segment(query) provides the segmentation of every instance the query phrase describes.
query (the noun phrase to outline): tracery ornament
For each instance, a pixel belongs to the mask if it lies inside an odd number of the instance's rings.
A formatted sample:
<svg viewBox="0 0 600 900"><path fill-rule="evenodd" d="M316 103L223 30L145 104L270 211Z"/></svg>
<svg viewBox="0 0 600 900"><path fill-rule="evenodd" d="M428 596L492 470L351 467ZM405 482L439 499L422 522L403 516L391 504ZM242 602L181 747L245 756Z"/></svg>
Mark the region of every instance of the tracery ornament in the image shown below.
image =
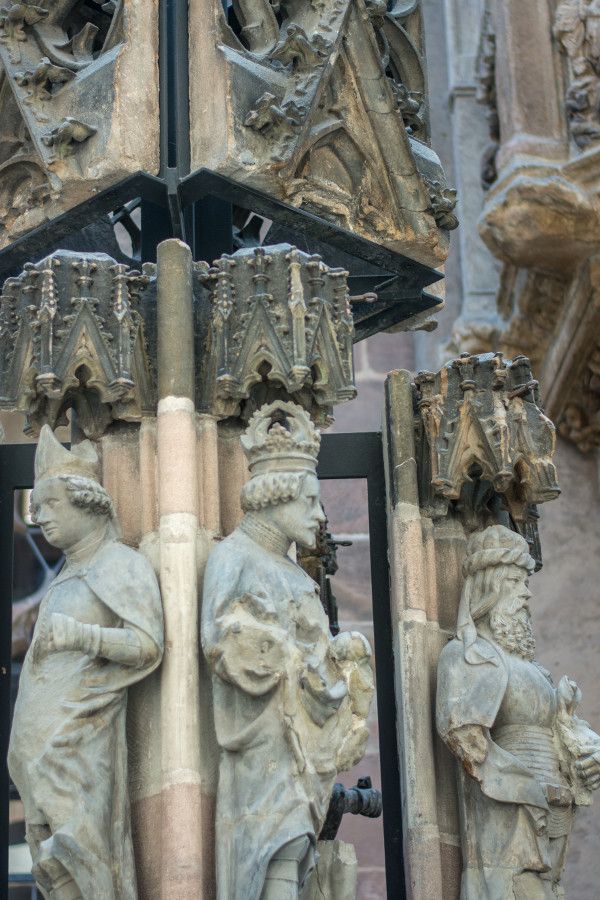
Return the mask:
<svg viewBox="0 0 600 900"><path fill-rule="evenodd" d="M104 4L88 3L83 0L57 0L53 3L0 0L0 248L107 186L138 170L158 171L158 86L153 44L157 36L157 15L154 3L141 15L134 0L110 0ZM132 101L137 80L144 85L144 132L136 125Z"/></svg>

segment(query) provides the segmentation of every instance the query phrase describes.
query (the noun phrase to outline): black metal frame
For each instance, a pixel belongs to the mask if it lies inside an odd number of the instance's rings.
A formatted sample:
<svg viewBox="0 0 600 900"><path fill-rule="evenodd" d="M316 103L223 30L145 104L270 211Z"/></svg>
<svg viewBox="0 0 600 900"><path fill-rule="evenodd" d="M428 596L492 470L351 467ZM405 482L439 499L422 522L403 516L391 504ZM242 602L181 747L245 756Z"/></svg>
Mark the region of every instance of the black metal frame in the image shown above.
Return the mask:
<svg viewBox="0 0 600 900"><path fill-rule="evenodd" d="M0 795L1 799L0 806L0 897L4 898L7 893L8 873L9 811L8 807L9 781L7 765L7 756L10 727L11 679L12 597L14 538L14 490L31 487L33 480L35 445L0 445Z"/></svg>
<svg viewBox="0 0 600 900"><path fill-rule="evenodd" d="M386 497L382 436L378 431L342 434L323 434L319 456L318 475L320 479L367 479L371 574L379 731L387 894L388 900L403 900L406 896L403 847L401 789L396 720L396 703L388 555Z"/></svg>
<svg viewBox="0 0 600 900"><path fill-rule="evenodd" d="M401 805L401 793L396 723L396 706L389 578L385 484L382 439L381 433L323 434L319 459L318 474L321 479L367 479L373 617L376 655L377 699L379 711L379 732L382 787L387 893L389 899L401 900L405 897ZM31 487L33 483L35 444L0 445L0 797L0 897L4 896L8 879L8 857L9 835L8 801L9 779L6 762L10 723L12 600L14 517L14 491Z"/></svg>

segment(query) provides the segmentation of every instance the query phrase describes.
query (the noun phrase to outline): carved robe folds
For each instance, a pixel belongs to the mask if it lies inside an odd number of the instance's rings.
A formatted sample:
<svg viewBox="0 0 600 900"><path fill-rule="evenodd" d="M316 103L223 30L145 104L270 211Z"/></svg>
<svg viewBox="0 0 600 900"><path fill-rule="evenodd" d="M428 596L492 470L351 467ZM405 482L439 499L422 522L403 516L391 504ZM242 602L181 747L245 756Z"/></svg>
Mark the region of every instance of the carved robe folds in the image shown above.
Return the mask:
<svg viewBox="0 0 600 900"><path fill-rule="evenodd" d="M217 810L217 850L218 896L224 900L259 900L270 860L279 849L294 839L307 835L314 846L325 817L337 772L351 768L363 756L367 733L364 723L373 691L368 644L360 635L344 633L331 639L316 584L293 560L262 547L245 532L243 525L212 551L205 575L202 644L212 670L216 730L221 752ZM308 876L313 854L308 854L300 881Z"/></svg>
<svg viewBox="0 0 600 900"><path fill-rule="evenodd" d="M128 686L142 679L159 664L162 651L162 613L157 583L150 565L139 553L108 539L84 567L69 567L56 578L42 603L31 647L25 659L14 716L9 755L10 772L24 803L30 842L40 843L33 851L35 877L41 887L51 887L57 860L73 876L85 900L137 900L131 837L127 780L126 715L126 694ZM123 633L130 628L141 635L139 665L125 665L80 651L51 652L46 644L51 621L56 612ZM35 825L50 827L42 842L36 841Z"/></svg>

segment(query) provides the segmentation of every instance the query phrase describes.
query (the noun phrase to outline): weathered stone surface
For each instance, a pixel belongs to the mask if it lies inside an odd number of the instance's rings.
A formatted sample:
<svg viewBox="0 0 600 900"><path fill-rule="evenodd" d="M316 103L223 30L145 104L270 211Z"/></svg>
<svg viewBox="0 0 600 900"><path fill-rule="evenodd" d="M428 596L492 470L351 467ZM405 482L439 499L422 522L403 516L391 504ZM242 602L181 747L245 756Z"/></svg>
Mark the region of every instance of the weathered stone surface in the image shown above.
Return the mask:
<svg viewBox="0 0 600 900"><path fill-rule="evenodd" d="M5 280L0 302L0 406L26 413L28 427L36 431L46 422L53 427L66 423L65 412L71 405L76 408L80 428L87 436L98 439L112 419L139 420L143 413L153 410L156 400L152 366L148 355L140 295L146 290L154 274L153 266L145 266L143 274L118 263L104 253L83 254L62 250L34 264L27 264L20 276Z"/></svg>
<svg viewBox="0 0 600 900"><path fill-rule="evenodd" d="M98 439L113 421L136 422L156 410L157 390L177 395L181 387L173 383L173 372L183 353L197 352L198 366L191 369L185 393L201 413L221 419L240 415L246 422L254 410L266 400L295 398L321 426L330 424L334 405L354 397L353 368L353 318L346 269L327 267L319 256L306 254L291 245L283 244L238 251L215 260L212 266L201 260L186 267L179 258L171 265L176 283L188 280L192 299L189 324L174 312L177 297L166 291L157 305L156 265L145 262L141 272L118 263L106 254L60 250L34 264L29 263L18 277L6 279L0 299L0 407L26 413L28 429L36 431L46 422L53 427L65 423L68 408L76 408L78 427L90 438ZM167 323L178 323L179 331L169 325L170 343L164 364L156 360L157 310ZM157 368L164 373L164 385L157 384Z"/></svg>
<svg viewBox="0 0 600 900"><path fill-rule="evenodd" d="M319 436L306 413L296 404L276 402L257 411L242 439L252 476L241 492L245 517L233 533L213 550L206 569L202 618L202 645L212 672L216 731L221 751L216 826L218 896L223 899L280 897L282 879L300 887L314 867L314 847L326 816L336 772L348 769L362 758L368 733L365 725L373 690L369 644L358 632L343 632L332 639L315 582L287 555L292 542L314 547L318 525L324 520L315 473Z"/></svg>
<svg viewBox="0 0 600 900"><path fill-rule="evenodd" d="M600 738L575 713L581 694L576 684L564 675L556 688L549 673L535 661L527 576L536 568L525 540L500 524L473 534L463 566L465 579L458 616L457 635L442 651L438 665L437 724L442 737L461 764L459 788L463 813L461 821L463 861L462 896L468 899L502 896L557 896L575 809L591 802L591 791L600 787Z"/></svg>
<svg viewBox="0 0 600 900"><path fill-rule="evenodd" d="M54 218L104 188L141 169L155 174L158 170L158 0L118 0L100 7L66 0L48 6L5 2L0 12L0 248L27 231Z"/></svg>
<svg viewBox="0 0 600 900"><path fill-rule="evenodd" d="M144 678L160 664L163 646L163 623L159 589L153 572L145 558L116 540L117 525L111 499L98 482L98 458L90 442L81 443L70 453L59 444L48 426L43 427L36 455L36 483L32 498L33 514L48 541L66 553L66 563L42 601L30 648L23 665L13 723L9 753L10 772L24 805L35 880L46 894L78 898L97 897L106 900L136 899L137 895L130 826L125 723L128 687Z"/></svg>
<svg viewBox="0 0 600 900"><path fill-rule="evenodd" d="M356 897L357 889L357 861L354 847L350 844L339 841L319 841L317 845L318 858L314 875L308 889L307 900L351 900Z"/></svg>
<svg viewBox="0 0 600 900"><path fill-rule="evenodd" d="M435 264L447 255L447 230L457 226L452 211L456 197L449 191L436 154L429 148L423 37L419 3L397 4L389 11L379 4L346 4L333 0L307 6L283 7L275 14L270 4L243 0L230 9L227 22L220 4L211 0L192 0L190 14L195 51L190 60L192 169L205 165L318 214L351 231ZM209 98L201 87L210 80L213 89Z"/></svg>
<svg viewBox="0 0 600 900"><path fill-rule="evenodd" d="M334 404L354 398L352 343L354 330L345 269L327 267L319 256L307 254L287 244L238 251L232 256L224 255L206 272L202 264L198 267L200 280L209 288L212 308L208 353L209 365L205 366L200 383L201 406L220 418L237 415L241 412L247 420L256 407L280 393L304 405L319 424L330 424Z"/></svg>
<svg viewBox="0 0 600 900"><path fill-rule="evenodd" d="M417 450L420 468L420 502L425 511L437 517L446 513L450 502L455 502L466 523L484 513L494 492L503 494L514 521L525 524L530 506L557 497L559 490L552 458L555 446L555 428L538 406L537 382L533 379L529 360L522 356L506 363L500 354L463 355L436 373L420 373L416 378L416 398L422 423Z"/></svg>

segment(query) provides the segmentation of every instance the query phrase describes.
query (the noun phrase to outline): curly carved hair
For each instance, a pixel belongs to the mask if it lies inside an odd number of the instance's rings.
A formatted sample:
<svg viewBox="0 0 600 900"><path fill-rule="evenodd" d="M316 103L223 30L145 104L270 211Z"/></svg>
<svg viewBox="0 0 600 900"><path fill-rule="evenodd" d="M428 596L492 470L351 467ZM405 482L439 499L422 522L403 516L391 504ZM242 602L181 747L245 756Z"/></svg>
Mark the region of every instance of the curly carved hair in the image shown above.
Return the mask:
<svg viewBox="0 0 600 900"><path fill-rule="evenodd" d="M65 484L70 501L75 506L88 510L93 514L105 516L112 519L116 516L111 498L104 488L97 481L81 476L68 475L59 477Z"/></svg>
<svg viewBox="0 0 600 900"><path fill-rule="evenodd" d="M258 475L254 477L244 485L241 495L241 505L244 512L257 511L266 507L298 499L300 495L306 472L277 472Z"/></svg>

